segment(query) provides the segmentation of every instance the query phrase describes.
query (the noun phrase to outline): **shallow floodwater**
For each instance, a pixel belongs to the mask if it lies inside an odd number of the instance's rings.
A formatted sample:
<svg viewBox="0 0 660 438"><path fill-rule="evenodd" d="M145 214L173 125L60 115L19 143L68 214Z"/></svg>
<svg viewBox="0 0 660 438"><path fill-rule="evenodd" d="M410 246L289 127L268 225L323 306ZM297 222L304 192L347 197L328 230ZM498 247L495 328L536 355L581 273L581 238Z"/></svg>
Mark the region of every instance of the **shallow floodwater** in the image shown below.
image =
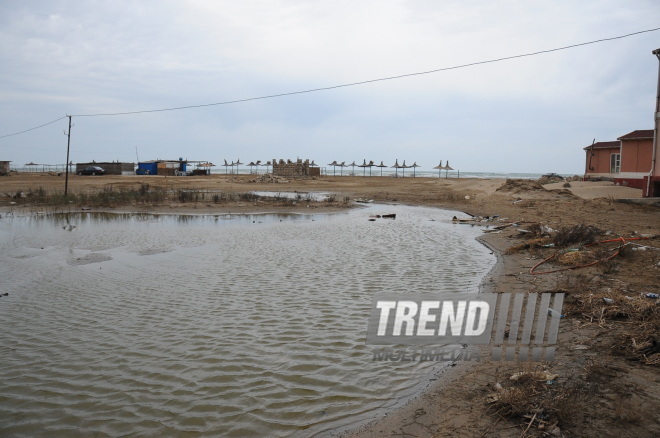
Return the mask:
<svg viewBox="0 0 660 438"><path fill-rule="evenodd" d="M372 296L380 292L448 293L474 291L495 261L489 250L474 240L481 232L480 228L451 224L452 211L400 206L374 206L334 215L251 215L189 216L102 214L66 214L0 218L0 296L0 328L0 436L58 437L89 436L306 436L337 430L394 405L424 387L440 364L429 362L372 362L374 347L364 345ZM397 213L396 219L368 220L370 214Z"/></svg>

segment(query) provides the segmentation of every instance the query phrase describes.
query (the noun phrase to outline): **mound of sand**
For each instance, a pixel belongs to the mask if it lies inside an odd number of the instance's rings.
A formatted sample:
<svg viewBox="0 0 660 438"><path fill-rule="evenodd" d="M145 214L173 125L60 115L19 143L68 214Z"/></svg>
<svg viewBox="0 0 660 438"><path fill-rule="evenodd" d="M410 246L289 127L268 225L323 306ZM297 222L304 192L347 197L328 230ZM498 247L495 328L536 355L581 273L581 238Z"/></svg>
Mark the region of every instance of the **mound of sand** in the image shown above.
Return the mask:
<svg viewBox="0 0 660 438"><path fill-rule="evenodd" d="M518 179L507 179L506 182L495 190L498 191L516 193L535 191L545 191L545 189L542 185L537 182L532 180Z"/></svg>

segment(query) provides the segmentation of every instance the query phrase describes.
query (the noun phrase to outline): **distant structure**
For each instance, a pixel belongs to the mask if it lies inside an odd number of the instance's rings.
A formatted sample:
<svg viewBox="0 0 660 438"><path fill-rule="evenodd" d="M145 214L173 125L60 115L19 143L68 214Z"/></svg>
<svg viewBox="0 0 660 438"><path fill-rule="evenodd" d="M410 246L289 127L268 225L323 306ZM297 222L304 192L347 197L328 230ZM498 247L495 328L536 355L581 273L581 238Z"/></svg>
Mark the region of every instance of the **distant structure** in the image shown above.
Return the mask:
<svg viewBox="0 0 660 438"><path fill-rule="evenodd" d="M302 178L320 176L320 168L311 165L308 159L303 162L303 159L298 159L294 162L287 160L280 159L279 161L275 159L272 162L272 171L273 175L289 178Z"/></svg>
<svg viewBox="0 0 660 438"><path fill-rule="evenodd" d="M584 180L597 179L613 181L618 184L641 189L645 188L648 182L649 172L652 166L654 130L636 130L620 137L615 141L596 142L589 146L583 148L586 153Z"/></svg>
<svg viewBox="0 0 660 438"><path fill-rule="evenodd" d="M10 165L11 161L0 161L0 176L5 176L9 174L10 170Z"/></svg>
<svg viewBox="0 0 660 438"><path fill-rule="evenodd" d="M106 174L116 175L120 175L125 172L126 173L134 173L135 163L117 162L88 162L86 163L76 163L75 174L90 166L97 166L103 168L106 172Z"/></svg>
<svg viewBox="0 0 660 438"><path fill-rule="evenodd" d="M134 172L139 175L150 175L173 176L179 175L180 173L185 174L187 171L187 161L181 158L178 160L156 160L140 162L138 164L138 169Z"/></svg>

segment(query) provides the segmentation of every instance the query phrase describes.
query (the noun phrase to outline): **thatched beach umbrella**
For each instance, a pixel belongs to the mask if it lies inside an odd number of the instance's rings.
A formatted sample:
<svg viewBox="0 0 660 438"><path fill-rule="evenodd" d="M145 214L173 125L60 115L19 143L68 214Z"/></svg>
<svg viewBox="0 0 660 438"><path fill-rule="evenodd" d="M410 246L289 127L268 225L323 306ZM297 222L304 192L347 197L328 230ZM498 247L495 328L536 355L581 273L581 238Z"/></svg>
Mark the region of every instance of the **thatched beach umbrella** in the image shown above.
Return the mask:
<svg viewBox="0 0 660 438"><path fill-rule="evenodd" d="M251 162L246 165L249 167L250 167L250 172L252 175L253 171L253 167L257 165L253 162Z"/></svg>
<svg viewBox="0 0 660 438"><path fill-rule="evenodd" d="M228 160L224 159L224 166L226 169L226 173L225 171L226 175L228 170L227 168L230 166L231 166L233 170L233 163L227 163L227 161Z"/></svg>
<svg viewBox="0 0 660 438"><path fill-rule="evenodd" d="M433 169L438 169L439 171L439 179L441 176L441 170L445 168L442 165L442 161L441 159L439 165L434 167Z"/></svg>
<svg viewBox="0 0 660 438"><path fill-rule="evenodd" d="M357 166L354 160L351 164L347 165L347 167L349 166L353 167L352 168L351 176L354 176L354 168Z"/></svg>
<svg viewBox="0 0 660 438"><path fill-rule="evenodd" d="M363 164L357 166L363 168L363 177L366 176L366 167L368 167L368 164L366 163L366 159L363 159Z"/></svg>
<svg viewBox="0 0 660 438"><path fill-rule="evenodd" d="M395 163L391 168L395 168L395 177L398 177L398 169L401 168L401 165L398 164L398 158L397 160L396 158Z"/></svg>
<svg viewBox="0 0 660 438"><path fill-rule="evenodd" d="M336 174L336 166L340 165L336 162L336 160L334 161L333 162L328 164L328 166L333 166L333 176L337 175Z"/></svg>
<svg viewBox="0 0 660 438"><path fill-rule="evenodd" d="M346 162L343 162L337 165L340 167L340 176L343 176L343 169L344 167L348 167L349 166L344 163Z"/></svg>
<svg viewBox="0 0 660 438"><path fill-rule="evenodd" d="M236 174L240 173L239 172L239 165L243 164L245 163L240 162L240 158L234 163L233 163L237 168Z"/></svg>
<svg viewBox="0 0 660 438"><path fill-rule="evenodd" d="M449 162L447 160L446 166L444 168L446 171L446 180L448 177L448 172L449 170L453 170L453 168L449 166Z"/></svg>
<svg viewBox="0 0 660 438"><path fill-rule="evenodd" d="M405 177L405 168L409 168L413 167L411 166L406 165L405 161L404 159L402 166L401 166L403 170L402 171L402 176Z"/></svg>
<svg viewBox="0 0 660 438"><path fill-rule="evenodd" d="M381 168L381 174L380 176L382 177L383 168L389 167L386 164L385 166L382 160L381 163L378 165L375 166Z"/></svg>
<svg viewBox="0 0 660 438"><path fill-rule="evenodd" d="M415 177L415 169L418 167L422 167L418 165L417 165L415 161L414 164L411 166L409 166L413 168L413 177Z"/></svg>

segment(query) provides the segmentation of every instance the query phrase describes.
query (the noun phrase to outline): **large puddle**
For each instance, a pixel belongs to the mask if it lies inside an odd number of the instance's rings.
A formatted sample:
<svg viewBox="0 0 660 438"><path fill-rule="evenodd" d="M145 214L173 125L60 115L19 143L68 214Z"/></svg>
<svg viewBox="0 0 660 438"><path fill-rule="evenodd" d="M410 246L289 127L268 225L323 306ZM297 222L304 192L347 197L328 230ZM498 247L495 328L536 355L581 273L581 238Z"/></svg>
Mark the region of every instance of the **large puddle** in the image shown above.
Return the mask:
<svg viewBox="0 0 660 438"><path fill-rule="evenodd" d="M0 435L7 436L305 436L323 434L395 405L427 384L438 362L372 362L374 347L364 345L372 296L379 292L448 294L475 290L496 259L476 239L481 229L450 224L454 212L425 208L377 205L343 214L325 215L243 215L191 216L95 214L48 215L0 219L0 274L2 278L0 297ZM367 220L371 214L397 213L396 219Z"/></svg>

